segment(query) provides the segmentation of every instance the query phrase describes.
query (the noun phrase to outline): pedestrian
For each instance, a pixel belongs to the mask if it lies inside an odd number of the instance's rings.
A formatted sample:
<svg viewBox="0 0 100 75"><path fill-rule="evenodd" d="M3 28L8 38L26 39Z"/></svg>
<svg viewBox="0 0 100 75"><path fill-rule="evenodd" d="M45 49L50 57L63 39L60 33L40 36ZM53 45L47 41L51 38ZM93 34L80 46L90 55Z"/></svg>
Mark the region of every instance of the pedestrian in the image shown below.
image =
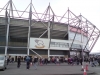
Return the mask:
<svg viewBox="0 0 100 75"><path fill-rule="evenodd" d="M46 57L44 60L44 64L46 64L47 66L48 60Z"/></svg>
<svg viewBox="0 0 100 75"><path fill-rule="evenodd" d="M91 59L91 66L94 67L95 66L96 67L95 61L93 56Z"/></svg>
<svg viewBox="0 0 100 75"><path fill-rule="evenodd" d="M99 56L98 61L99 67L100 65L100 58Z"/></svg>
<svg viewBox="0 0 100 75"><path fill-rule="evenodd" d="M17 67L20 68L21 63L21 59L22 58L18 57L17 62Z"/></svg>
<svg viewBox="0 0 100 75"><path fill-rule="evenodd" d="M11 59L7 58L7 66L9 64L10 60Z"/></svg>
<svg viewBox="0 0 100 75"><path fill-rule="evenodd" d="M81 57L80 59L80 62L81 66L83 61L84 61Z"/></svg>
<svg viewBox="0 0 100 75"><path fill-rule="evenodd" d="M30 57L28 55L26 58L26 68L29 69L30 67Z"/></svg>
<svg viewBox="0 0 100 75"><path fill-rule="evenodd" d="M37 69L38 59L35 55L34 59L33 63L34 61L34 67L36 71Z"/></svg>
<svg viewBox="0 0 100 75"><path fill-rule="evenodd" d="M59 65L60 63L60 61L58 57L56 59L56 64Z"/></svg>
<svg viewBox="0 0 100 75"><path fill-rule="evenodd" d="M48 63L50 63L50 56L48 59Z"/></svg>

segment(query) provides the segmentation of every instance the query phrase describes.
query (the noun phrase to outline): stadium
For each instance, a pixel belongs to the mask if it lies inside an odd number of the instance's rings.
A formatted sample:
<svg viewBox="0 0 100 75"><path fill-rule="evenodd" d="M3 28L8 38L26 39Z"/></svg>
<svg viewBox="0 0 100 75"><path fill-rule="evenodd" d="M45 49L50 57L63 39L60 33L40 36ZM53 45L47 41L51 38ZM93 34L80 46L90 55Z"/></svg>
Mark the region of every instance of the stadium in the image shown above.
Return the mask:
<svg viewBox="0 0 100 75"><path fill-rule="evenodd" d="M77 16L72 12L68 9L62 16L57 16L49 4L47 8L44 12L45 13L40 13L36 12L36 11L31 1L30 3L25 10L21 11L17 10L12 0L11 0L2 8L0 8L0 54L2 54L14 56L25 56L29 55L32 56L37 55L41 57L59 56L60 57L70 57L74 55L78 56L87 55L91 52L98 39L100 34L100 30L97 27L84 17L81 14Z"/></svg>

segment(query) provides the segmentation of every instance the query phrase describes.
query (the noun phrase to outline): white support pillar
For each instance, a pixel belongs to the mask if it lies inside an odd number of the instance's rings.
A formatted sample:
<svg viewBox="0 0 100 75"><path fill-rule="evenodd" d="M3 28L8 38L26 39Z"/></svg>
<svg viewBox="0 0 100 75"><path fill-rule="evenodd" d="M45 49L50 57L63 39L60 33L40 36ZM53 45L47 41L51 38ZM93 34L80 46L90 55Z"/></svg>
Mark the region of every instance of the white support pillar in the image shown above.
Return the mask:
<svg viewBox="0 0 100 75"><path fill-rule="evenodd" d="M31 26L30 25L30 21L29 19L29 23L28 32L28 38L27 49L27 54L29 57L29 53L30 41L30 32Z"/></svg>
<svg viewBox="0 0 100 75"><path fill-rule="evenodd" d="M48 59L50 55L50 45L51 41L50 28L50 2L49 4L47 12L49 13L49 14L48 27L48 38L49 42L48 51Z"/></svg>
<svg viewBox="0 0 100 75"><path fill-rule="evenodd" d="M10 14L8 15L7 9L6 11L6 15L7 21L6 19L7 28L6 37L6 41L5 52L5 56L7 56L8 43L9 30L10 18Z"/></svg>
<svg viewBox="0 0 100 75"><path fill-rule="evenodd" d="M29 13L29 21L28 34L28 38L27 51L27 55L29 55L30 49L29 51L30 43L30 39L31 27L32 15L32 0L31 0Z"/></svg>
<svg viewBox="0 0 100 75"><path fill-rule="evenodd" d="M5 46L5 56L7 56L7 52L8 46Z"/></svg>
<svg viewBox="0 0 100 75"><path fill-rule="evenodd" d="M67 27L68 35L68 40L70 40L70 27L68 22L68 29ZM70 44L68 44L69 50L70 48Z"/></svg>
<svg viewBox="0 0 100 75"><path fill-rule="evenodd" d="M50 20L48 23L48 36L49 42L48 53L48 59L50 55L50 44L51 40L50 35Z"/></svg>
<svg viewBox="0 0 100 75"><path fill-rule="evenodd" d="M68 10L68 25L67 29L68 33L68 40L70 40L70 30L69 19L69 7ZM71 44L69 43L68 42L69 52L68 57L70 57L70 52L71 54L70 49Z"/></svg>
<svg viewBox="0 0 100 75"><path fill-rule="evenodd" d="M13 14L13 9L12 4L12 0L10 0L10 5L11 17L13 18L14 17Z"/></svg>
<svg viewBox="0 0 100 75"><path fill-rule="evenodd" d="M81 45L82 49L82 54L83 64L82 62L83 69L85 65L84 64L84 53L83 42L84 44L83 39L82 28L83 27L81 22L82 18L81 13L80 15L80 21L79 22L81 26L81 39L82 47Z"/></svg>

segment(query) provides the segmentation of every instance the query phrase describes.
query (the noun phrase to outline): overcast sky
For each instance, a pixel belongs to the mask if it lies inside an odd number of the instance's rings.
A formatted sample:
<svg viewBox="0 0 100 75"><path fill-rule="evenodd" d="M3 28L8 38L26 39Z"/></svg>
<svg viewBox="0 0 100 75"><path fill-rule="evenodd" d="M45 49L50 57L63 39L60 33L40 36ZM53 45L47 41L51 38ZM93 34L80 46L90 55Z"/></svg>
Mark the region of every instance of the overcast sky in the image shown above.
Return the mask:
<svg viewBox="0 0 100 75"><path fill-rule="evenodd" d="M43 13L45 9L46 9L49 4L50 1L50 4L56 15L62 16L67 10L68 8L69 6L69 8L74 14L79 15L80 13L85 17L91 22L95 25L96 25L96 27L100 29L100 0L33 0L33 4L37 12L42 13ZM28 5L30 2L30 0L12 0L18 10L25 10L25 9ZM92 51L93 52L100 52L100 46L99 48L100 44L99 46L100 42L99 44L100 39L99 39L94 48ZM0 8L2 8L8 1L9 0L0 0Z"/></svg>

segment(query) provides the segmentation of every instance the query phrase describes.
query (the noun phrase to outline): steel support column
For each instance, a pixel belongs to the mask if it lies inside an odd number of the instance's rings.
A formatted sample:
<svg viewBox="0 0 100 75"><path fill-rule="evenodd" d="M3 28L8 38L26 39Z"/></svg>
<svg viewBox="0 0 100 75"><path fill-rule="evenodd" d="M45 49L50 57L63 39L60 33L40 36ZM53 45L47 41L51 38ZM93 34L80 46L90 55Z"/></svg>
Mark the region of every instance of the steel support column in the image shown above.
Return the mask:
<svg viewBox="0 0 100 75"><path fill-rule="evenodd" d="M29 13L29 21L28 34L28 38L27 51L27 55L29 55L29 51L30 43L30 37L31 27L32 21L31 23L32 19L32 0L31 0Z"/></svg>
<svg viewBox="0 0 100 75"><path fill-rule="evenodd" d="M30 50L41 58L42 58L42 56L38 54L38 53L31 49Z"/></svg>
<svg viewBox="0 0 100 75"><path fill-rule="evenodd" d="M69 19L69 7L68 10L68 25L67 29L69 29L67 31L68 35L68 39L69 41L70 30ZM70 46L68 42L68 44L69 50L70 48ZM70 57L70 50L69 51L69 56L67 57Z"/></svg>
<svg viewBox="0 0 100 75"><path fill-rule="evenodd" d="M42 34L41 34L39 38L40 38L49 30L44 31Z"/></svg>
<svg viewBox="0 0 100 75"><path fill-rule="evenodd" d="M48 26L48 38L49 42L48 51L48 59L50 55L50 38L51 40L50 35L50 2L47 10L48 13L49 11L49 15Z"/></svg>
<svg viewBox="0 0 100 75"><path fill-rule="evenodd" d="M10 0L10 5L11 17L15 17L13 15L13 9L12 4L12 0Z"/></svg>
<svg viewBox="0 0 100 75"><path fill-rule="evenodd" d="M53 27L54 21L54 13L51 8L50 6L50 2L49 4L48 11L49 12L49 16L48 27L48 37L49 41L48 54L48 59L50 55L50 47L52 36ZM50 22L50 21L50 8L53 13L52 20L52 22Z"/></svg>
<svg viewBox="0 0 100 75"><path fill-rule="evenodd" d="M87 46L87 44L88 44L93 33L96 27L94 26L93 25L94 28L86 44L83 50L85 50Z"/></svg>
<svg viewBox="0 0 100 75"><path fill-rule="evenodd" d="M81 40L82 46L81 44L82 54L82 60L83 62L82 65L84 69L84 49L83 49L84 37L82 31L83 25L82 27L82 22L81 22L80 21L81 29ZM82 21L82 16L80 13L80 20Z"/></svg>
<svg viewBox="0 0 100 75"><path fill-rule="evenodd" d="M49 41L51 39L50 36L50 20L48 23L48 37ZM50 41L49 42L48 53L48 59L50 55Z"/></svg>
<svg viewBox="0 0 100 75"><path fill-rule="evenodd" d="M76 36L78 29L80 25L81 20L79 18L79 24L74 37L72 43L70 47L72 50L72 46Z"/></svg>
<svg viewBox="0 0 100 75"><path fill-rule="evenodd" d="M7 29L6 34L6 41L5 52L5 56L7 56L8 43L9 31L10 19L10 12L8 15L7 9L6 7L6 14L5 12L6 18Z"/></svg>
<svg viewBox="0 0 100 75"><path fill-rule="evenodd" d="M91 48L90 49L89 53L90 53L95 44L100 36L100 31L99 34L96 39Z"/></svg>

